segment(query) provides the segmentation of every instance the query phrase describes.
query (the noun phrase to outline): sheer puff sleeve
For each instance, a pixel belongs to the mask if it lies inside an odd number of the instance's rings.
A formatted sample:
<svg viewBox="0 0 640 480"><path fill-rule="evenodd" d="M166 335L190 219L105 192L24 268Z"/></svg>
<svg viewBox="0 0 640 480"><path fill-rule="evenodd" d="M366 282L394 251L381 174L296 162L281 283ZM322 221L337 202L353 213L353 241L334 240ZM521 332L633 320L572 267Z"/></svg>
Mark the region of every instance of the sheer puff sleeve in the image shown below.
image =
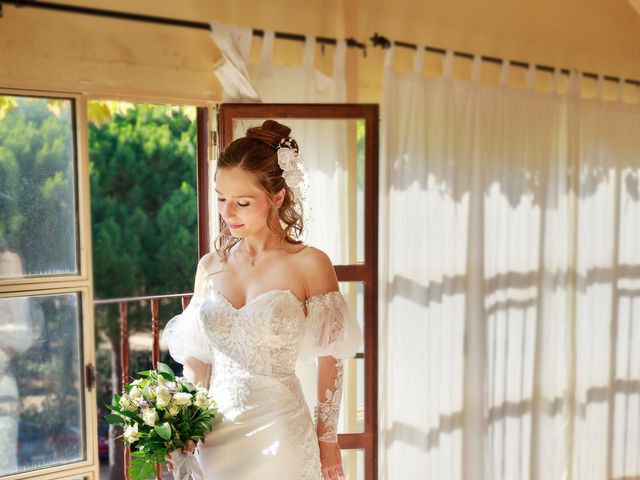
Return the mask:
<svg viewBox="0 0 640 480"><path fill-rule="evenodd" d="M318 357L331 356L337 359L345 359L354 357L362 344L362 330L351 314L347 303L340 291L332 291L326 293L313 296L307 299L307 321L305 330L302 336L299 356L302 361Z"/></svg>
<svg viewBox="0 0 640 480"><path fill-rule="evenodd" d="M315 418L317 437L320 442L336 443L338 439L337 431L343 383L343 359L352 358L358 351L362 342L362 330L350 313L347 302L339 291L332 291L311 297L307 301L307 325L303 335L300 356L302 360L318 357L318 395L315 410Z"/></svg>
<svg viewBox="0 0 640 480"><path fill-rule="evenodd" d="M163 331L163 339L167 346L171 357L177 362L185 366L185 357L191 357L206 363L213 363L213 350L202 329L202 325L200 321L200 306L202 302L202 297L198 296L193 296L189 304L182 313L171 318L166 325Z"/></svg>

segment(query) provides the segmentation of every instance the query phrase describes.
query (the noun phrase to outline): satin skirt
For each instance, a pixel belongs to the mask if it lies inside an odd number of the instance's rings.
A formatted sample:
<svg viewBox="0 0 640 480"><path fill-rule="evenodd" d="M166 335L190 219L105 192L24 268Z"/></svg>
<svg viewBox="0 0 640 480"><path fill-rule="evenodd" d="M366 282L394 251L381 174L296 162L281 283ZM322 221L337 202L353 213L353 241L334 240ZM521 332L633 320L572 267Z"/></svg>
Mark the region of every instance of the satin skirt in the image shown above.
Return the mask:
<svg viewBox="0 0 640 480"><path fill-rule="evenodd" d="M195 456L199 463L205 480L262 480L269 479L300 480L321 480L318 442L309 410L301 392L297 378L278 379L254 376L248 378L220 379L212 385L211 392L218 403L218 412L213 428L197 446Z"/></svg>

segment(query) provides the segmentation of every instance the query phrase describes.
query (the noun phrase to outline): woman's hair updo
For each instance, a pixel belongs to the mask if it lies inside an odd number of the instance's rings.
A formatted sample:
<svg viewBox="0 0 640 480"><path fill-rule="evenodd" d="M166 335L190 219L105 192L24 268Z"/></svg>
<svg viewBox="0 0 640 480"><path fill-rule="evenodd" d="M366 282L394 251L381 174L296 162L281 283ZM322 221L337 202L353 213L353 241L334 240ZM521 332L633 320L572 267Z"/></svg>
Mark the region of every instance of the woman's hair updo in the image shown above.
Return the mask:
<svg viewBox="0 0 640 480"><path fill-rule="evenodd" d="M265 120L261 126L249 128L246 132L246 136L237 139L230 143L219 155L216 168L240 168L255 175L258 183L268 196L271 201L272 205L267 218L267 225L273 232L283 236L284 240L292 244L303 243L300 239L303 229L302 205L295 197L293 192L283 178L283 169L278 165L277 149L282 139L288 137L291 132L290 128L273 120ZM215 248L223 260L227 259L230 249L240 240L231 234L228 225L220 216L221 231L215 242ZM274 195L279 192L283 187L286 191L283 203L279 209L273 200ZM281 230L274 229L274 216L278 216ZM293 141L294 147L298 145Z"/></svg>

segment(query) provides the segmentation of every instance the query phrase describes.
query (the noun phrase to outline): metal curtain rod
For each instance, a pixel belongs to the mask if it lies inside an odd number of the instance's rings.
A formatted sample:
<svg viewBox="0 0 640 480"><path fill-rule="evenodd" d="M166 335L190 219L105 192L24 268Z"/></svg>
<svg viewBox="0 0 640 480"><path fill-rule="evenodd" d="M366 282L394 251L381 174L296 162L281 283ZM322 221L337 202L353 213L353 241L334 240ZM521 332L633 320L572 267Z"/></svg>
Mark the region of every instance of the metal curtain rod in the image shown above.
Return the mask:
<svg viewBox="0 0 640 480"><path fill-rule="evenodd" d="M210 23L204 22L200 22L153 16L101 9L56 3L31 0L0 0L0 16L2 16L2 4L9 4L19 7L26 7L88 15L106 18L137 21L140 22L198 29L211 31ZM304 42L306 39L305 35L280 32L275 32L275 37L279 39L284 39ZM362 49L366 57L366 45L352 38L346 38L347 47L358 48ZM334 38L326 37L316 37L316 42L322 45L336 45L338 41ZM264 36L264 31L259 29L252 29L253 36Z"/></svg>
<svg viewBox="0 0 640 480"><path fill-rule="evenodd" d="M395 46L416 50L419 48L416 44L400 41L391 41L385 37L380 35L376 31L370 40L374 46L386 49ZM640 87L640 80L630 79L623 79L619 77L608 75L602 75L603 79L614 82L623 82L635 85ZM534 64L535 69L543 71L554 72L557 70L566 75L570 74L571 70L567 68L557 69L551 66ZM489 63L502 64L503 60L497 57L487 56L481 55L481 60ZM443 55L447 52L445 49L427 46L424 46L425 51ZM509 64L524 68L529 68L531 64L523 61L519 61L509 60ZM476 56L467 52L453 51L453 55L465 58L472 59ZM598 79L599 75L591 72L582 72L582 75L594 79Z"/></svg>
<svg viewBox="0 0 640 480"><path fill-rule="evenodd" d="M0 18L2 14L2 4L9 4L18 7L26 7L96 16L106 18L110 18L181 27L184 27L211 31L209 23L138 14L108 10L32 0L0 0ZM369 39L374 46L384 48L391 47L392 41L376 33ZM305 35L282 32L275 32L275 38L304 42L306 39ZM616 76L608 75L603 75L603 79L614 82L622 81L629 84L640 86L640 80L630 79L622 79ZM348 47L361 49L365 57L367 45L352 38L347 38L346 42ZM336 45L337 39L328 37L316 37L316 41L322 45ZM394 46L417 50L418 45L401 41L393 41ZM503 60L499 58L482 55L481 59L486 62L498 64L502 64ZM425 51L444 55L447 50L440 48L424 46ZM542 71L555 72L556 68L551 66L535 64L535 68ZM530 63L522 61L514 61L510 60L510 64L524 68L530 68ZM466 58L473 59L475 55L467 52L453 51L454 55ZM253 36L264 37L264 30L258 29L252 29ZM590 72L582 72L583 76L597 79L600 75ZM571 69L563 68L558 70L564 74L569 74Z"/></svg>

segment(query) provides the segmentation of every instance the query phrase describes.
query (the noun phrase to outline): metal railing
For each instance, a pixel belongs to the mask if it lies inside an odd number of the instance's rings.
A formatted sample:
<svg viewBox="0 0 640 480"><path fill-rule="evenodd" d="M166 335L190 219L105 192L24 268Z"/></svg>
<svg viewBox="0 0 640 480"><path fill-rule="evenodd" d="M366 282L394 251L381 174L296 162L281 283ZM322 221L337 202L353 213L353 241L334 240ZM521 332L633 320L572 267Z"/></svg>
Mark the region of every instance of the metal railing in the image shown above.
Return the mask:
<svg viewBox="0 0 640 480"><path fill-rule="evenodd" d="M172 294L102 299L94 300L94 306L101 306L117 304L119 308L120 330L120 363L121 373L119 394L125 385L129 384L129 362L130 358L129 345L128 318L129 304L150 302L150 308L152 339L151 360L153 369L157 369L157 364L160 358L159 324L158 319L161 300L172 299L180 299L183 310L187 307L193 294L189 293ZM115 443L116 448L114 466L117 473L120 462L122 466L122 477L116 475L112 480L120 479L129 480L130 449L124 447L124 442L121 440ZM156 480L162 480L162 469L160 463L156 467Z"/></svg>

